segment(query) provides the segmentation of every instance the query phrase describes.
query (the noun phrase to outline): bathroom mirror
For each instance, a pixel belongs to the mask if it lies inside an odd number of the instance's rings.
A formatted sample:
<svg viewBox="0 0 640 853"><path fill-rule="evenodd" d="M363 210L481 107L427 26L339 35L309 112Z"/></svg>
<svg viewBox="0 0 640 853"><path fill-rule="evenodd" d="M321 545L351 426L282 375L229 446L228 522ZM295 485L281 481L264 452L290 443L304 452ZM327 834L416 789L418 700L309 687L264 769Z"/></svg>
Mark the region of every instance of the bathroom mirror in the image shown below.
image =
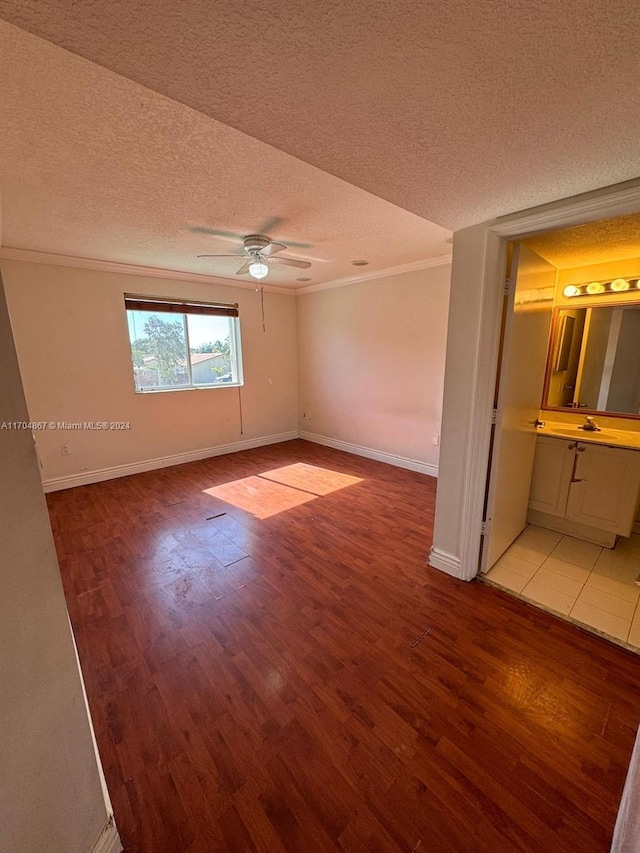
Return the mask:
<svg viewBox="0 0 640 853"><path fill-rule="evenodd" d="M640 418L640 304L626 304L555 308L554 313L543 397L543 408L557 410L579 410L589 413L607 413Z"/></svg>

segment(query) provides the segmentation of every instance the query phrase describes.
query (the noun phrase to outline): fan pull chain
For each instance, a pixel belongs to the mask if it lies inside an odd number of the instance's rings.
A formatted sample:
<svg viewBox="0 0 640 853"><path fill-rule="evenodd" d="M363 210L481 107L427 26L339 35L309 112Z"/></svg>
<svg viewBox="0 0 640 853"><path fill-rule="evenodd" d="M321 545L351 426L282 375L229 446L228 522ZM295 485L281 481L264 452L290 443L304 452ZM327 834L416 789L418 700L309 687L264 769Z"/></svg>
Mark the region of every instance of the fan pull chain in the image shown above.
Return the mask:
<svg viewBox="0 0 640 853"><path fill-rule="evenodd" d="M264 334L266 331L265 317L264 302L264 286L261 286L260 290L261 300L261 304L262 326L262 330Z"/></svg>
<svg viewBox="0 0 640 853"><path fill-rule="evenodd" d="M240 429L240 433L242 436L244 431L243 428L243 414L242 405L241 392L241 388L242 387L238 386L238 395L239 413Z"/></svg>

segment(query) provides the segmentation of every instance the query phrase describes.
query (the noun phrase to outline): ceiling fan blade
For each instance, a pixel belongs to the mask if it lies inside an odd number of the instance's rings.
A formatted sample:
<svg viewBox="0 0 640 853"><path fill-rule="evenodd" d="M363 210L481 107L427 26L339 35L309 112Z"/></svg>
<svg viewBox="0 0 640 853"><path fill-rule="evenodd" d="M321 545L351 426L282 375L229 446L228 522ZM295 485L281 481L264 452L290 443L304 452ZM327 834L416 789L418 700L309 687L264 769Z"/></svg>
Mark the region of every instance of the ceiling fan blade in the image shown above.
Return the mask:
<svg viewBox="0 0 640 853"><path fill-rule="evenodd" d="M236 275L244 275L248 273L250 264L252 263L252 259L248 259L250 260L245 261L238 270L237 269Z"/></svg>
<svg viewBox="0 0 640 853"><path fill-rule="evenodd" d="M206 226L199 226L187 226L187 230L193 233L209 235L218 237L218 238L227 240L232 239L235 241L242 239L242 235L227 231L214 229Z"/></svg>
<svg viewBox="0 0 640 853"><path fill-rule="evenodd" d="M273 255L287 248L287 246L283 244L271 242L264 248L259 253L268 257Z"/></svg>
<svg viewBox="0 0 640 853"><path fill-rule="evenodd" d="M225 257L229 258L233 257L234 258L238 258L243 257L237 253L233 254L205 254L197 255L197 257L202 258L225 258Z"/></svg>
<svg viewBox="0 0 640 853"><path fill-rule="evenodd" d="M262 234L268 234L274 231L283 225L285 221L280 215L274 215L269 217L259 225L257 233Z"/></svg>
<svg viewBox="0 0 640 853"><path fill-rule="evenodd" d="M284 257L275 257L269 259L271 263L277 264L281 264L289 266L296 267L302 269L307 269L311 266L311 262Z"/></svg>

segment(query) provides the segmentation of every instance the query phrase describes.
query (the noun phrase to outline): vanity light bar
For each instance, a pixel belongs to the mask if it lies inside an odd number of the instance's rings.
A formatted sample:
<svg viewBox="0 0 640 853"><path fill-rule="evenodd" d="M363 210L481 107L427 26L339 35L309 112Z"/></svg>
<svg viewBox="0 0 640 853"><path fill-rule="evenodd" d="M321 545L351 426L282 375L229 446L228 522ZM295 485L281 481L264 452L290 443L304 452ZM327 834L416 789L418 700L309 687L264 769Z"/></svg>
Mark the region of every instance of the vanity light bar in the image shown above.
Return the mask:
<svg viewBox="0 0 640 853"><path fill-rule="evenodd" d="M636 279L631 279L617 278L610 281L598 281L585 284L575 285L569 285L563 289L563 295L568 298L579 296L583 296L600 295L606 293L618 293L638 289L640 290L640 278Z"/></svg>

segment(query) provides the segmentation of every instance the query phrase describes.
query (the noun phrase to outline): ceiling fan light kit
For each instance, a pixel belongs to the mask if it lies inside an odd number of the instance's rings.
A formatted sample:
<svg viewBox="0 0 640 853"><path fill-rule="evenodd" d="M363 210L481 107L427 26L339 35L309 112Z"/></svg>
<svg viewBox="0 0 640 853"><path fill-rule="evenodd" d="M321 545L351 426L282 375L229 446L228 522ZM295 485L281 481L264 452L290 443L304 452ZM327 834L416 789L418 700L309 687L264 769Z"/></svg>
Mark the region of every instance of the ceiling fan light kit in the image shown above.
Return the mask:
<svg viewBox="0 0 640 853"><path fill-rule="evenodd" d="M304 269L311 267L310 262L294 258L278 256L273 256L287 248L284 244L271 242L268 238L262 235L249 235L243 239L243 255L218 254L214 255L197 255L201 258L226 257L240 257L245 260L237 271L235 275L244 275L248 274L259 281L269 273L269 264L279 264Z"/></svg>
<svg viewBox="0 0 640 853"><path fill-rule="evenodd" d="M254 260L249 264L248 271L251 276L259 280L267 276L269 269L267 265L260 260Z"/></svg>

